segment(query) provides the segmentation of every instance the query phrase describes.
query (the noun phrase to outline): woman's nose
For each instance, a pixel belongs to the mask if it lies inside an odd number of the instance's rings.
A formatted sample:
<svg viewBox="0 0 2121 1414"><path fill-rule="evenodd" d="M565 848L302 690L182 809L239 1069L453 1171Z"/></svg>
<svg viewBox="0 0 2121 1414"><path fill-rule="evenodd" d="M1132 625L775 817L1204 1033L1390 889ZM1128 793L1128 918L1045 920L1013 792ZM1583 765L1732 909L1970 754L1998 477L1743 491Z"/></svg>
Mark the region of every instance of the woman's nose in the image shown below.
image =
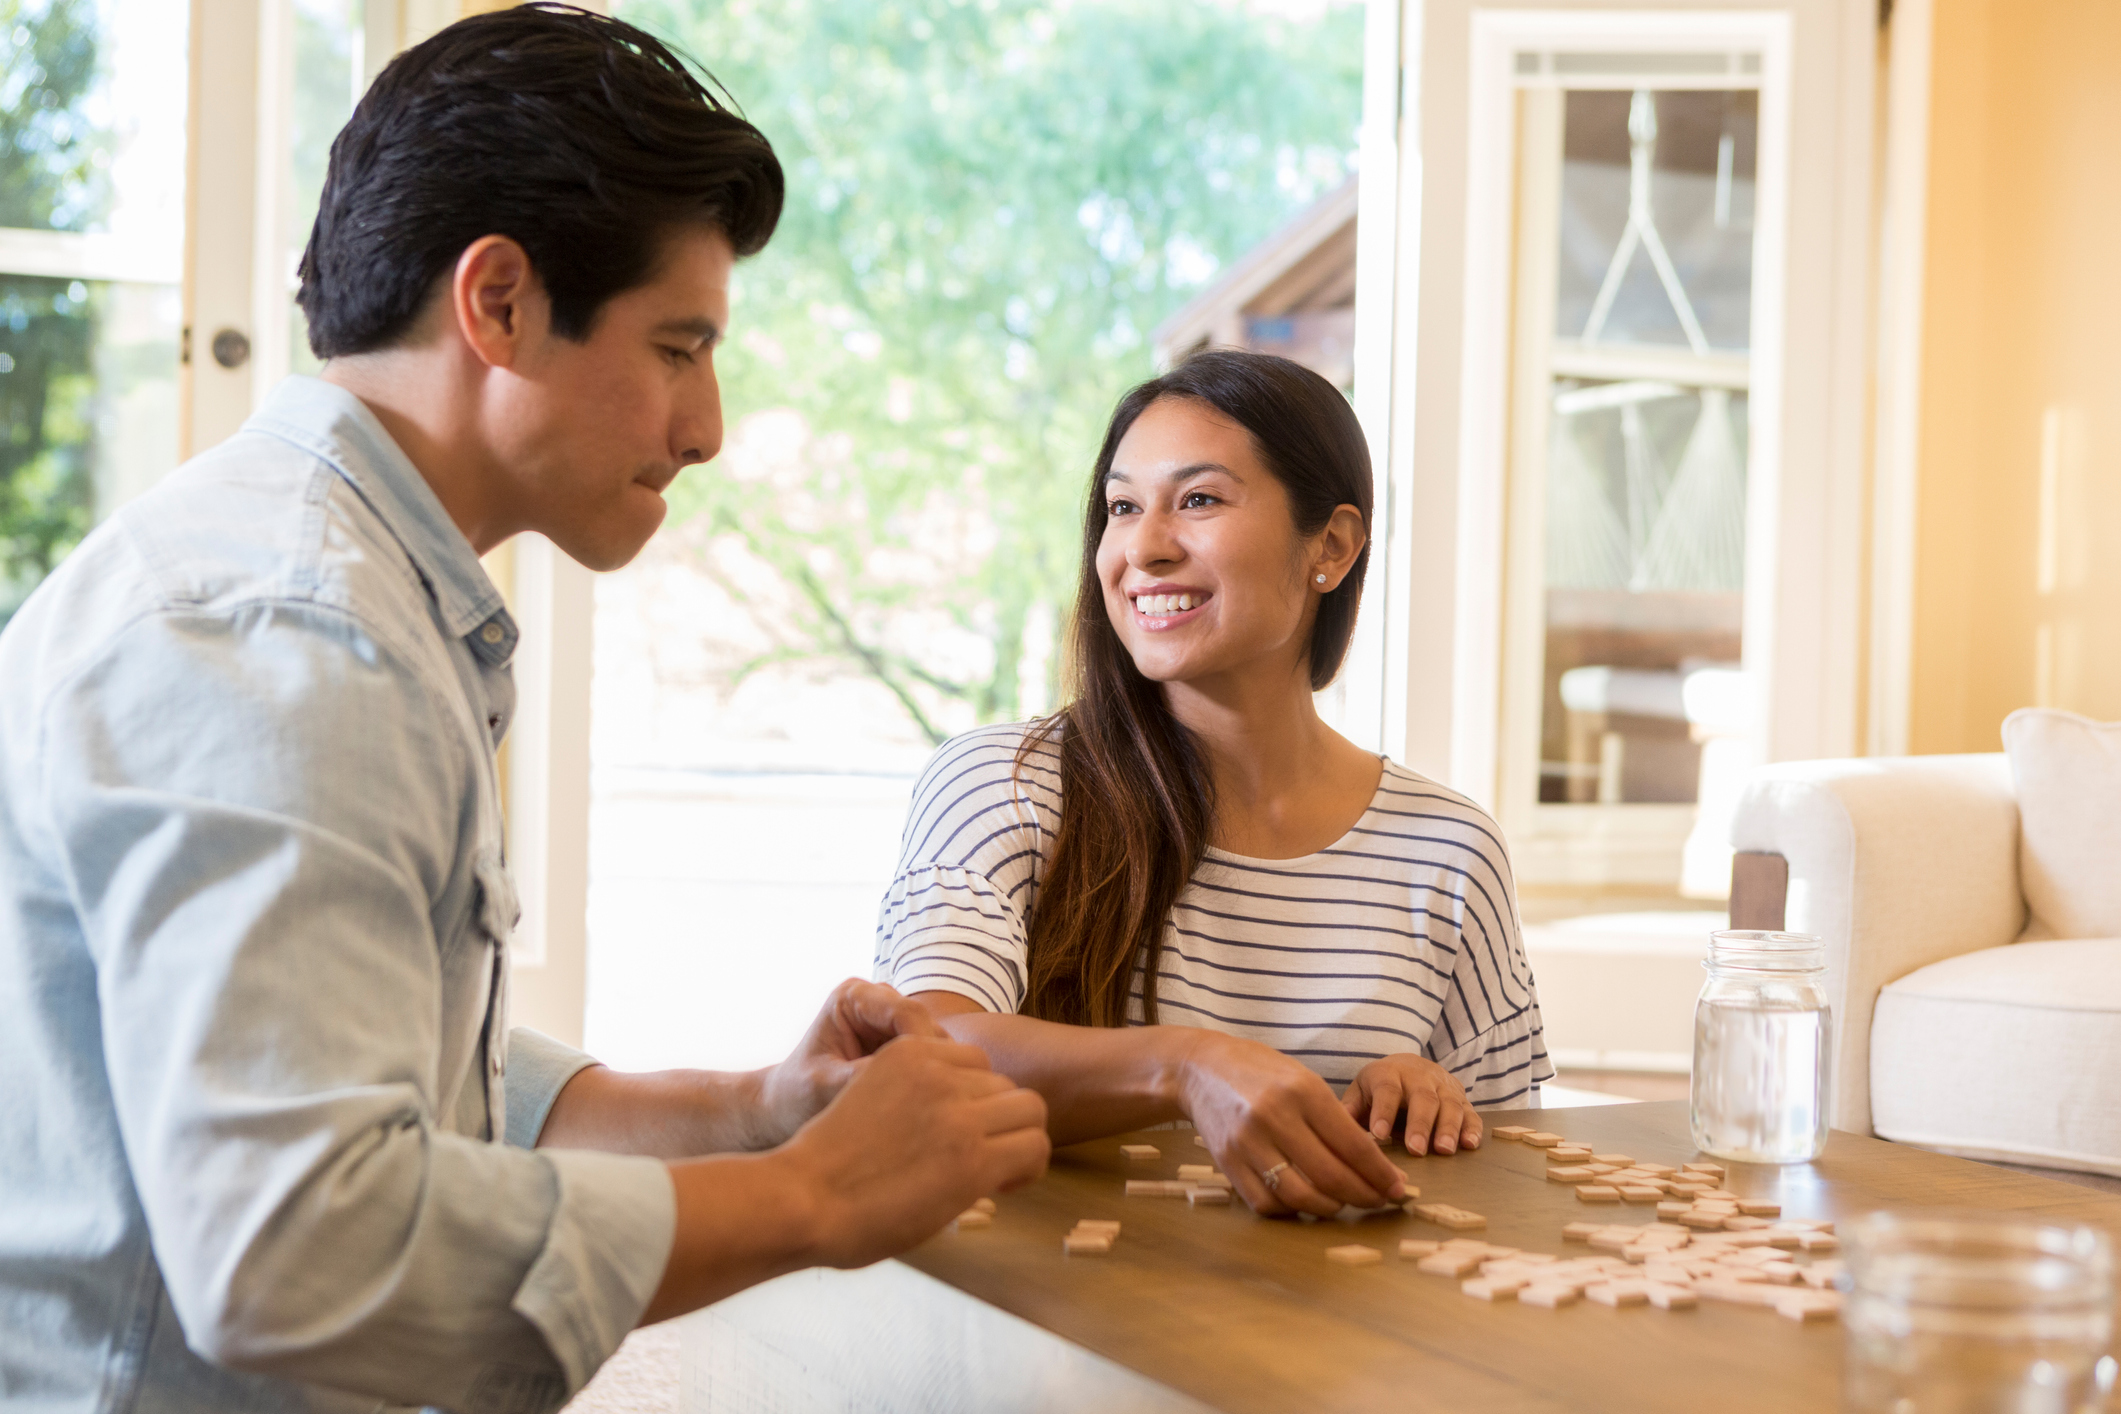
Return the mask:
<svg viewBox="0 0 2121 1414"><path fill-rule="evenodd" d="M1129 563L1136 567L1167 563L1183 557L1183 551L1174 534L1174 527L1170 518L1157 511L1145 511L1140 516L1128 546Z"/></svg>

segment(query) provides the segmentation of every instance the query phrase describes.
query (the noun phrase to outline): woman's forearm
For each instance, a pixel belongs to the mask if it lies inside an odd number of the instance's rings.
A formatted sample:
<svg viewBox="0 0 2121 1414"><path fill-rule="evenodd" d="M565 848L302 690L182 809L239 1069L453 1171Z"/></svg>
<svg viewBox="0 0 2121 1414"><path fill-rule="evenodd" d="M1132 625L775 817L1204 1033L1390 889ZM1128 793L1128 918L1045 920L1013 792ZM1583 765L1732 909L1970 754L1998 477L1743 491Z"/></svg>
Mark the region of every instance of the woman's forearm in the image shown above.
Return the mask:
<svg viewBox="0 0 2121 1414"><path fill-rule="evenodd" d="M1043 1097L1048 1107L1049 1133L1056 1146L1185 1118L1183 1084L1190 1054L1209 1033L1192 1028L1164 1026L1103 1028L1069 1026L1016 1015L934 1006L939 1021L955 1040L982 1048L994 1069Z"/></svg>

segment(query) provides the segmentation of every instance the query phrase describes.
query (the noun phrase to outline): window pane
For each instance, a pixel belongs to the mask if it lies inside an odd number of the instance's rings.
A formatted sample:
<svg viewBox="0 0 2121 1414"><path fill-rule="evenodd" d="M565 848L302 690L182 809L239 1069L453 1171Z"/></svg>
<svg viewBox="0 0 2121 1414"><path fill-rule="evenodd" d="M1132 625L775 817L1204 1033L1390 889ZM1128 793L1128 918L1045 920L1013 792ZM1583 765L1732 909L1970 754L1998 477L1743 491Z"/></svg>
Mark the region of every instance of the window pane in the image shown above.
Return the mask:
<svg viewBox="0 0 2121 1414"><path fill-rule="evenodd" d="M152 0L46 0L0 7L0 48L7 60L0 91L0 347L0 409L7 435L0 449L0 624L101 515L165 473L175 461L185 114L185 7Z"/></svg>
<svg viewBox="0 0 2121 1414"><path fill-rule="evenodd" d="M1756 92L1570 91L1565 98L1548 453L1546 463L1546 628L1539 799L1550 802L1681 804L1697 800L1705 741L1743 729L1737 681L1744 569Z"/></svg>
<svg viewBox="0 0 2121 1414"><path fill-rule="evenodd" d="M364 87L363 0L278 0L292 5L293 93L289 139L289 190L286 255L291 327L290 358L292 371L314 373L322 366L309 349L304 315L293 302L298 264L314 224L329 159L330 145L349 117Z"/></svg>
<svg viewBox="0 0 2121 1414"><path fill-rule="evenodd" d="M757 1064L786 1050L832 981L870 971L871 938L912 778L940 739L975 725L1048 711L1056 702L1060 631L1072 599L1083 495L1105 419L1123 389L1152 373L1158 329L1298 213L1346 196L1360 111L1361 5L1207 0L873 4L871 0L640 0L620 12L673 38L714 70L774 142L790 174L790 206L769 250L740 267L731 342L718 357L730 430L722 458L677 483L670 523L638 564L598 585L589 1043L617 1063ZM1231 308L1216 337L1291 353L1345 382L1352 287L1352 199L1320 247L1291 254L1287 288L1323 293L1317 301Z"/></svg>

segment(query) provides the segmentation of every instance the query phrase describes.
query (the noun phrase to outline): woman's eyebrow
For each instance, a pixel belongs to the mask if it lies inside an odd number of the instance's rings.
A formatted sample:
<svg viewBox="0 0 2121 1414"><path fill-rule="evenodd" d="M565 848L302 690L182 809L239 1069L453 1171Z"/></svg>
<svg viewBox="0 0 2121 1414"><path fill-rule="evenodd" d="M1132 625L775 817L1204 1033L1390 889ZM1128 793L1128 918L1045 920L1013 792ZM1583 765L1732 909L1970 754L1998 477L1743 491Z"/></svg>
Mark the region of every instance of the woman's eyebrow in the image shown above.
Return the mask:
<svg viewBox="0 0 2121 1414"><path fill-rule="evenodd" d="M1245 479L1226 465L1213 462L1200 462L1176 468L1160 478L1170 484L1178 484L1202 475L1220 473L1230 476L1234 480L1241 482ZM1123 470L1115 468L1108 472L1105 479L1107 483L1122 482L1131 484L1133 479Z"/></svg>

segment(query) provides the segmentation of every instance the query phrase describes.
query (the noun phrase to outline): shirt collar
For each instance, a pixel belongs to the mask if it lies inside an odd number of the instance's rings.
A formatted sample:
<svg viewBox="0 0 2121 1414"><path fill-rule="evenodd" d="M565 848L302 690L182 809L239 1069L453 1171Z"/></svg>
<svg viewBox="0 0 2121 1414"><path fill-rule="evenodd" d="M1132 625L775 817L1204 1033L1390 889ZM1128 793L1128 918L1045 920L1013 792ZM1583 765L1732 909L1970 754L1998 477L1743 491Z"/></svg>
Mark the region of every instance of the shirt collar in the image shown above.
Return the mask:
<svg viewBox="0 0 2121 1414"><path fill-rule="evenodd" d="M350 391L316 378L298 375L283 379L245 425L294 444L327 462L361 495L404 547L436 603L447 632L466 641L480 658L495 665L507 661L517 643L518 629L472 546L450 517L435 492L367 406Z"/></svg>

